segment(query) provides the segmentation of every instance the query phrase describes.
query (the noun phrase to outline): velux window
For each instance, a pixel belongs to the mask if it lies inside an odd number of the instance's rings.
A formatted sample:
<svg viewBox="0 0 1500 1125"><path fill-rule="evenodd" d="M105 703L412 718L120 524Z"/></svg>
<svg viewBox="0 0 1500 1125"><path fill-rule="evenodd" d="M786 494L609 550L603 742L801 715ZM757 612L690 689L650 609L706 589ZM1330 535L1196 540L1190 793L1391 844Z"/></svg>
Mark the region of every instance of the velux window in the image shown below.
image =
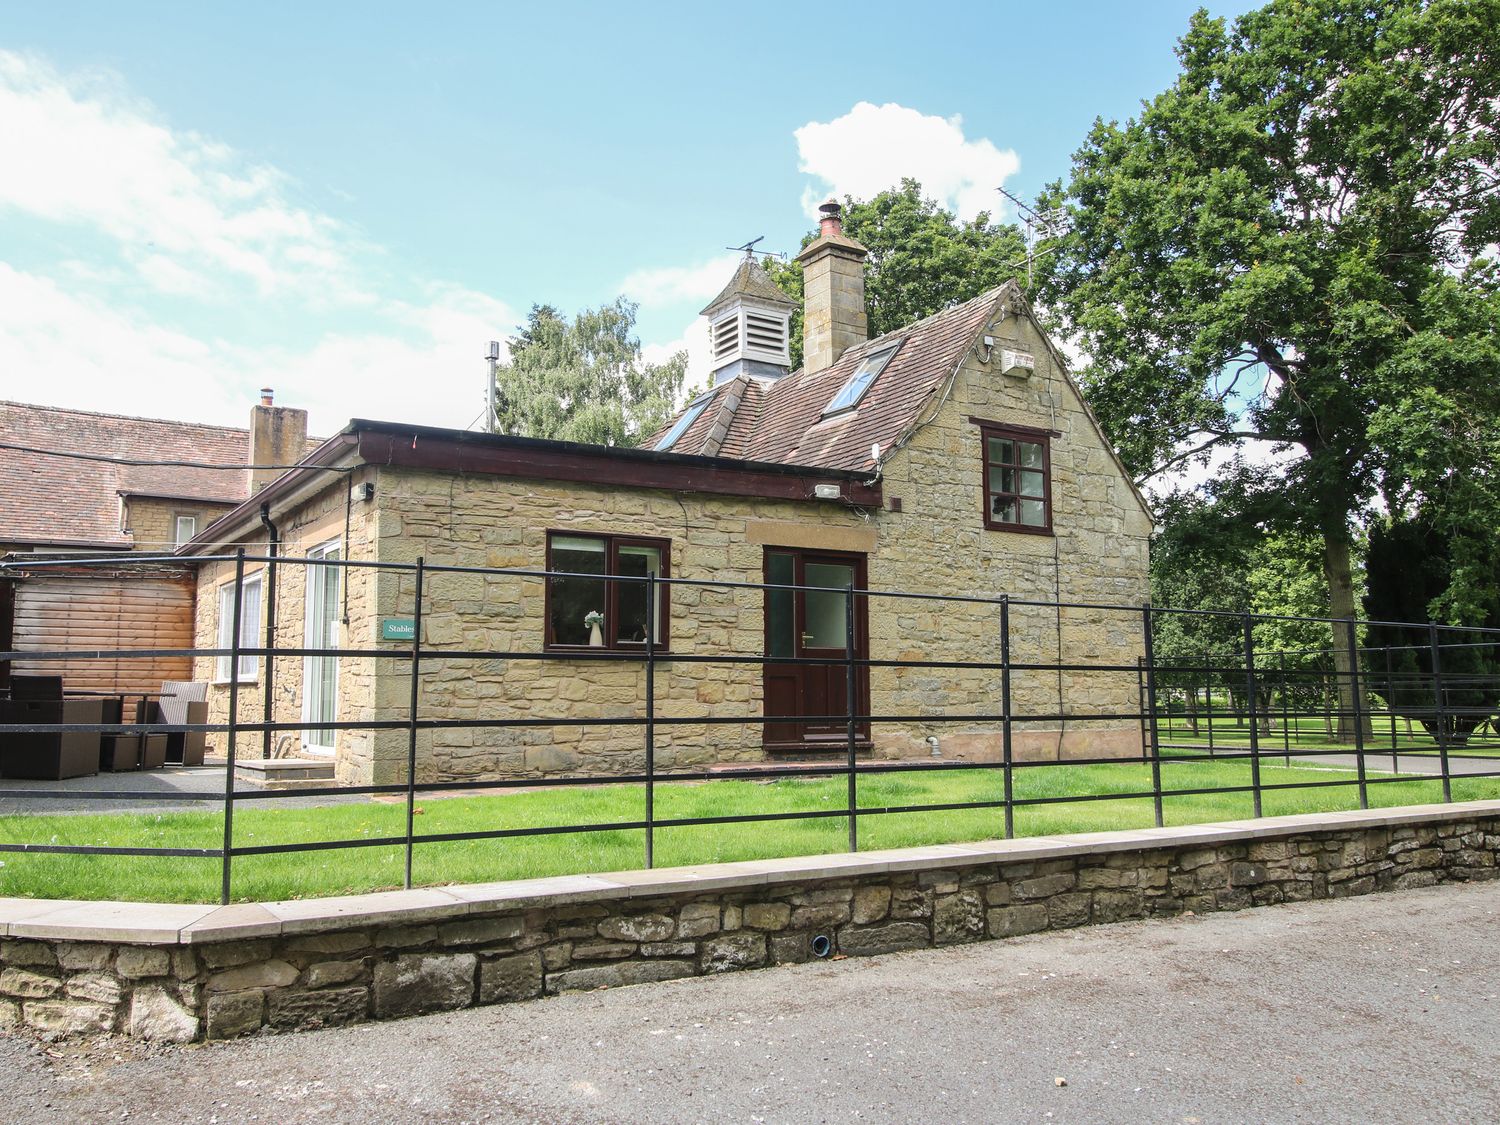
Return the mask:
<svg viewBox="0 0 1500 1125"><path fill-rule="evenodd" d="M546 644L555 647L602 647L627 650L644 649L650 621L654 648L666 648L668 635L668 590L664 585L656 586L655 605L649 607L646 575L667 576L670 547L669 540L549 532L547 569L558 576L548 578L546 600ZM610 577L631 581L609 581Z"/></svg>
<svg viewBox="0 0 1500 1125"><path fill-rule="evenodd" d="M261 647L258 642L262 588L262 575L257 573L244 577L242 587L240 633L239 644L241 649ZM218 628L215 648L227 650L233 646L234 627L235 583L231 581L218 588ZM258 656L241 654L235 679L241 682L254 682L258 672ZM227 652L216 659L215 680L220 683L227 683L231 680L230 669L231 657Z"/></svg>
<svg viewBox="0 0 1500 1125"><path fill-rule="evenodd" d="M1027 429L983 426L981 432L985 458L985 522L987 528L1044 533L1051 531L1049 434Z"/></svg>
<svg viewBox="0 0 1500 1125"><path fill-rule="evenodd" d="M669 451L672 447L702 413L714 396L712 391L694 400L669 430L654 446L654 451Z"/></svg>
<svg viewBox="0 0 1500 1125"><path fill-rule="evenodd" d="M854 409L859 403L875 380L897 350L898 345L886 348L865 357L859 364L854 372L822 412L823 417Z"/></svg>

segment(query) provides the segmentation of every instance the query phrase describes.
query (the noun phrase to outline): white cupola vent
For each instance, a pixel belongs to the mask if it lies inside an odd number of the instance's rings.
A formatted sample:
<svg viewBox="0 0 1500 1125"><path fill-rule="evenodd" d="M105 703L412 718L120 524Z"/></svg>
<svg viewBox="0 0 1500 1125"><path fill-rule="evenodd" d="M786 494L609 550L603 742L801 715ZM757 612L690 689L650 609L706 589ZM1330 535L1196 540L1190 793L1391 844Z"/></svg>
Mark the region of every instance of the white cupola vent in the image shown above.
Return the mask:
<svg viewBox="0 0 1500 1125"><path fill-rule="evenodd" d="M777 288L768 274L750 255L739 264L728 286L702 311L709 321L709 347L715 386L744 374L763 379L773 379L788 374L790 366L790 319L796 304Z"/></svg>

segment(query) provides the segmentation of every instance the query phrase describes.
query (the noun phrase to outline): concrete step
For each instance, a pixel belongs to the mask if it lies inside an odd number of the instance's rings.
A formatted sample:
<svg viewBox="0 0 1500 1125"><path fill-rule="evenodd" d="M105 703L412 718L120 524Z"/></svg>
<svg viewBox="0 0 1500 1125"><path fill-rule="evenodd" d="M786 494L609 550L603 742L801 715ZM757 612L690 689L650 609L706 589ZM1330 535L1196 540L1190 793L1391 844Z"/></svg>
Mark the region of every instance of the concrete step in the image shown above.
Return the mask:
<svg viewBox="0 0 1500 1125"><path fill-rule="evenodd" d="M330 759L277 758L237 760L235 764L236 783L271 790L291 788L336 788L334 760Z"/></svg>

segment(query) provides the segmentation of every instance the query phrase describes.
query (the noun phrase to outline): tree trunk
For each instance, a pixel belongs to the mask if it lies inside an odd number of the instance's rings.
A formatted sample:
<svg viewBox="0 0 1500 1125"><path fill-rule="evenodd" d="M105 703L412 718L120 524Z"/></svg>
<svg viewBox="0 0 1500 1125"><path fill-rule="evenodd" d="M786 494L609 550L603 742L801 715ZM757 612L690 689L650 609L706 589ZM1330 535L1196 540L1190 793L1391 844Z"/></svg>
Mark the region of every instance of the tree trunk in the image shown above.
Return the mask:
<svg viewBox="0 0 1500 1125"><path fill-rule="evenodd" d="M1336 532L1324 530L1324 571L1329 593L1330 616L1335 619L1332 629L1332 646L1339 715L1336 738L1340 742L1355 741L1354 715L1356 698L1351 670L1357 655L1351 651L1349 631L1343 622L1358 616L1354 600L1351 555L1349 540L1341 525ZM1365 736L1372 732L1364 708L1360 708Z"/></svg>

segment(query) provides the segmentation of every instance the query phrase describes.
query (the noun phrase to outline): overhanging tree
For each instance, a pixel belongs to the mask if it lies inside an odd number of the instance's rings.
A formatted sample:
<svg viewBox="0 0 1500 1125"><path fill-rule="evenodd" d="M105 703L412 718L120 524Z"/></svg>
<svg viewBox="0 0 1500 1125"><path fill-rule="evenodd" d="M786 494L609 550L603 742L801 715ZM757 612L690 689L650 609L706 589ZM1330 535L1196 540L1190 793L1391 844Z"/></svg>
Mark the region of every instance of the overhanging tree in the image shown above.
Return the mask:
<svg viewBox="0 0 1500 1125"><path fill-rule="evenodd" d="M1484 285L1483 251L1500 234L1500 178L1496 126L1500 92L1500 0L1278 0L1227 25L1200 11L1179 44L1180 78L1125 125L1098 122L1075 157L1071 183L1045 193L1042 206L1067 205L1072 227L1048 246L1042 295L1078 335L1093 363L1082 375L1091 403L1128 464L1142 480L1221 447L1261 440L1290 455L1264 471L1263 500L1282 529L1318 536L1332 617L1355 615L1350 546L1393 461L1387 419L1427 425L1432 417L1416 407L1432 379L1406 362L1414 341L1432 332L1444 291L1471 305ZM1336 629L1335 661L1350 712L1350 652ZM1448 399L1466 404L1493 393L1494 371L1487 387L1448 386ZM1466 455L1483 461L1487 452L1466 444Z"/></svg>
<svg viewBox="0 0 1500 1125"><path fill-rule="evenodd" d="M639 340L634 335L636 305L620 297L614 303L582 311L570 321L551 305L534 305L526 323L509 342L510 357L496 371L496 431L514 435L612 445L633 445L658 428L670 416L686 375L687 355L681 351L660 365L643 362Z"/></svg>

